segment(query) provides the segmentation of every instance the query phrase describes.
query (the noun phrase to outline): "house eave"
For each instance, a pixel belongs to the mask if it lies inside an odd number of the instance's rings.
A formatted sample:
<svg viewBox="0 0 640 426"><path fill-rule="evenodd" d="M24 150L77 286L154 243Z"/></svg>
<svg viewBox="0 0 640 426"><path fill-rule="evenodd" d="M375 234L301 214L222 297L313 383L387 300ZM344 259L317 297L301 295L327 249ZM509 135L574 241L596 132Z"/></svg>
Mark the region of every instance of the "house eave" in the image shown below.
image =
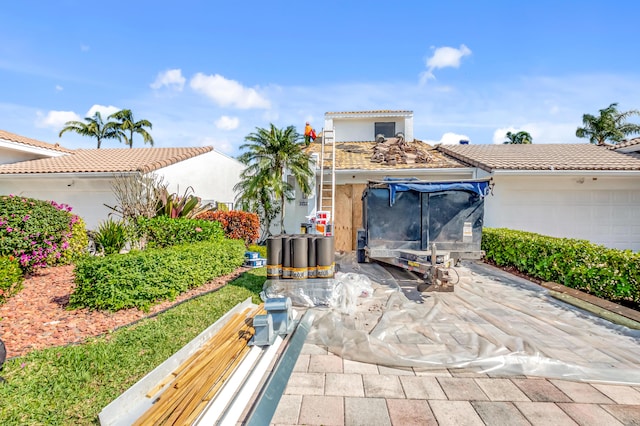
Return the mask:
<svg viewBox="0 0 640 426"><path fill-rule="evenodd" d="M136 171L123 171L119 172L93 172L45 173L12 173L0 174L0 179L31 179L54 178L86 178L90 179L105 178L112 178L116 176L140 174L142 172Z"/></svg>
<svg viewBox="0 0 640 426"><path fill-rule="evenodd" d="M490 173L494 175L517 176L561 176L582 175L589 174L587 175L608 176L622 176L631 177L640 176L640 170L591 170L587 169L575 170L552 170L548 169L540 170L499 170L494 169Z"/></svg>

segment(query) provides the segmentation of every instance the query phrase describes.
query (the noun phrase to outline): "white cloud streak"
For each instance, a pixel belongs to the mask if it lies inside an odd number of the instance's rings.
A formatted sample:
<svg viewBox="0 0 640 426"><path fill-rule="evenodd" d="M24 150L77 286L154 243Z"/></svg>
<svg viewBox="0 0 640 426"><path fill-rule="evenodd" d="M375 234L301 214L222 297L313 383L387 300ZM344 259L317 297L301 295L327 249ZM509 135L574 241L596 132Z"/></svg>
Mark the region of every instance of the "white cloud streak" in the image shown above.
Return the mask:
<svg viewBox="0 0 640 426"><path fill-rule="evenodd" d="M182 74L181 69L171 69L165 71L158 74L155 80L150 86L153 89L159 89L163 87L178 91L182 91L186 81L185 77Z"/></svg>
<svg viewBox="0 0 640 426"><path fill-rule="evenodd" d="M215 102L218 105L224 107L231 107L241 109L267 109L271 107L271 103L253 88L246 88L236 81L227 79L220 75L206 75L202 73L198 73L190 80L190 87L195 91L204 95Z"/></svg>
<svg viewBox="0 0 640 426"><path fill-rule="evenodd" d="M430 79L435 79L434 70L439 69L452 67L453 68L459 68L462 58L471 54L472 52L466 45L462 44L458 49L451 47L442 47L436 48L432 56L427 59L426 62L427 70L421 74L420 79L421 84L425 84Z"/></svg>
<svg viewBox="0 0 640 426"><path fill-rule="evenodd" d="M222 117L215 121L215 124L218 129L225 130L233 130L239 127L239 118L237 117L222 116Z"/></svg>
<svg viewBox="0 0 640 426"><path fill-rule="evenodd" d="M72 111L49 111L45 116L41 113L38 114L38 119L36 123L39 127L44 127L49 128L60 129L64 126L66 122L71 121L80 121L80 117L76 113Z"/></svg>

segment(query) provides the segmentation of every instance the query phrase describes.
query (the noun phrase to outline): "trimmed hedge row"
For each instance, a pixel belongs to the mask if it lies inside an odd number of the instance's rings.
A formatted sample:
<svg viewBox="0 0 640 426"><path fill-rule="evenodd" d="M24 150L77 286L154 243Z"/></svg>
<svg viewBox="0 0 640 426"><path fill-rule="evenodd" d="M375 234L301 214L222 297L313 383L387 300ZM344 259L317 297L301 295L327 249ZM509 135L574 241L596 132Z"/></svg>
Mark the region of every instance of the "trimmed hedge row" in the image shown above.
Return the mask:
<svg viewBox="0 0 640 426"><path fill-rule="evenodd" d="M182 244L191 243L209 240L216 240L221 241L224 237L223 225L218 222L186 218L171 218L167 216L158 216L151 218L139 217L136 222L136 231L139 237L143 237L147 239L147 248L153 248L154 247L159 248Z"/></svg>
<svg viewBox="0 0 640 426"><path fill-rule="evenodd" d="M241 240L225 240L219 241L213 240L158 249L151 249L101 257L90 257L82 259L76 264L75 275L76 288L70 297L70 307L114 311L135 307L146 311L155 302L174 299L178 295L188 290L202 285L217 277L232 272L244 263L245 246Z"/></svg>
<svg viewBox="0 0 640 426"><path fill-rule="evenodd" d="M582 240L550 237L534 233L500 228L483 228L482 248L486 253L485 258L500 266L511 266L523 273L544 281L556 282L571 288L578 289L611 301L631 301L640 304L640 253L635 253L629 250L616 250Z"/></svg>
<svg viewBox="0 0 640 426"><path fill-rule="evenodd" d="M11 256L0 256L0 304L3 304L7 299L16 294L22 289L23 278L23 273L18 260L14 256L10 255Z"/></svg>

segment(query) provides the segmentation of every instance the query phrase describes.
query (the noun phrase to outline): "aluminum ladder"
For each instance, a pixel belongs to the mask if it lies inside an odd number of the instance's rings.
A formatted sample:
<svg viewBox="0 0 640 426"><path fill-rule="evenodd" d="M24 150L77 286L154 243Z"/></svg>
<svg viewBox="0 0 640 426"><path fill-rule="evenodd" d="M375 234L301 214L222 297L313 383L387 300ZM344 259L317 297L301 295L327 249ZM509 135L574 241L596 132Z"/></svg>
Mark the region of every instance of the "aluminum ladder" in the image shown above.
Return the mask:
<svg viewBox="0 0 640 426"><path fill-rule="evenodd" d="M334 217L335 195L335 136L334 129L323 129L322 138L321 156L320 161L320 185L319 204L318 215L325 211L328 215L324 235L334 235Z"/></svg>

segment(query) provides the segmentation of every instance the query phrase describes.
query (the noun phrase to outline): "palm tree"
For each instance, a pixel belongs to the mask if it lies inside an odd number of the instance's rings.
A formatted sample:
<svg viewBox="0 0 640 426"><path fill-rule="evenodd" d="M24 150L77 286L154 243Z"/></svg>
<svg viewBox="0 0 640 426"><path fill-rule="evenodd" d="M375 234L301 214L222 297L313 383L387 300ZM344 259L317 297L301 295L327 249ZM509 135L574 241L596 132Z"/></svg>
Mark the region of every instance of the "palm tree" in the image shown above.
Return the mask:
<svg viewBox="0 0 640 426"><path fill-rule="evenodd" d="M135 122L132 111L128 109L124 109L109 116L109 119L113 119L117 120L116 126L120 140L124 139L125 144L132 148L133 138L134 133L140 134L143 138L144 143L149 143L152 147L154 143L152 136L147 131L144 127L152 128L152 123L147 120L142 120Z"/></svg>
<svg viewBox="0 0 640 426"><path fill-rule="evenodd" d="M255 175L251 176L247 174L246 169L241 173L240 180L234 187L234 191L238 194L236 198L236 204L240 209L257 213L260 218L261 228L261 241L265 241L270 235L271 224L280 212L280 208L275 202L275 198L270 188L269 180L273 178L267 172L267 176Z"/></svg>
<svg viewBox="0 0 640 426"><path fill-rule="evenodd" d="M246 195L258 197L264 195L258 188L268 188L274 199L280 201L280 231L284 234L285 201L293 201L293 187L287 181L285 173L292 175L303 193L311 194L310 180L313 176L310 156L302 150L302 144L298 143L302 138L293 125L280 130L270 123L270 129L256 128L256 132L252 133L245 137L246 143L239 148L248 150L238 158L247 166L242 175L243 182L240 187L246 186L256 190ZM265 202L260 201L264 207Z"/></svg>
<svg viewBox="0 0 640 426"><path fill-rule="evenodd" d="M79 134L79 135L93 137L97 139L97 149L101 149L101 144L104 139L119 139L119 135L114 122L103 123L103 122L100 112L96 112L93 117L85 117L86 122L76 121L67 121L64 128L60 131L59 136L60 138L65 132L72 131Z"/></svg>
<svg viewBox="0 0 640 426"><path fill-rule="evenodd" d="M509 131L506 134L507 141L504 142L504 144L532 144L532 137L528 132L524 131L520 131L516 133L513 133Z"/></svg>
<svg viewBox="0 0 640 426"><path fill-rule="evenodd" d="M625 139L629 134L640 133L640 124L629 123L625 120L634 115L640 115L640 111L636 110L632 110L624 112L619 112L617 108L618 103L613 103L608 107L600 110L600 116L598 117L588 114L583 115L583 127L579 127L576 131L576 136L580 138L589 138L590 142L599 145L603 145L608 141L615 144Z"/></svg>

